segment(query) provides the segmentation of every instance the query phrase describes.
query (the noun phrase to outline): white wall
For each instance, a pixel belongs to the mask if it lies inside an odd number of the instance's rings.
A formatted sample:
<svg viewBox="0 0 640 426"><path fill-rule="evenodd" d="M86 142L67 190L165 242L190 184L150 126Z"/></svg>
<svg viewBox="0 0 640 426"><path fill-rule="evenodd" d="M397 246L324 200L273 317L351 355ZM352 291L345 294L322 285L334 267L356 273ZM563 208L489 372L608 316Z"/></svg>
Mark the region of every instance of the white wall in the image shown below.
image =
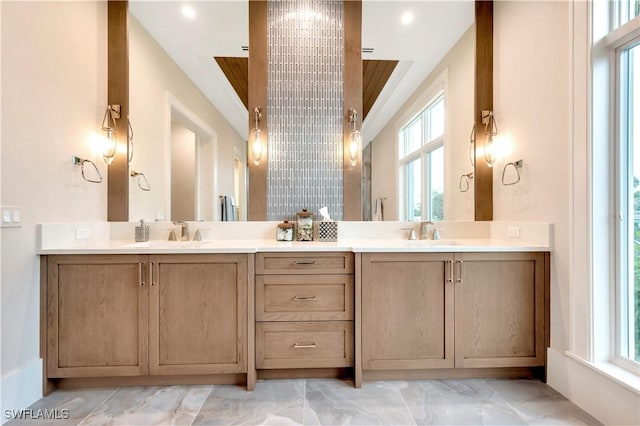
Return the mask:
<svg viewBox="0 0 640 426"><path fill-rule="evenodd" d="M425 107L429 99L423 99L431 86L445 70L447 77L445 146L445 220L473 220L474 209L473 200L473 183L469 192L462 193L458 189L460 176L473 171L469 159L469 137L473 123L474 89L475 25L472 25L408 100L389 121L372 142L372 199L386 197L385 206L385 220L398 220L397 156L396 138L399 130L406 122L410 115L416 114Z"/></svg>
<svg viewBox="0 0 640 426"><path fill-rule="evenodd" d="M196 199L196 135L191 130L176 122L172 122L171 127L171 220L192 221L196 220Z"/></svg>
<svg viewBox="0 0 640 426"><path fill-rule="evenodd" d="M569 268L568 259L570 182L571 122L571 2L562 1L548 2L519 2L507 1L494 3L494 109L501 140L506 144L504 155L494 166L494 220L548 221L554 224L554 252L552 264L552 346L561 349L567 348L567 312L561 304L567 301ZM504 163L524 158L520 184L504 187L500 182Z"/></svg>
<svg viewBox="0 0 640 426"><path fill-rule="evenodd" d="M588 191L589 176L581 173L588 169L588 122L582 115L589 114L585 95L589 90L586 78L590 65L585 52L588 48L586 14L580 11L587 7L584 1L494 1L494 110L504 148L504 156L494 167L494 221L541 221L554 223L553 251L551 258L551 347L548 360L548 383L605 424L640 424L640 395L570 354L575 351L586 356L592 349L584 347L585 333L591 330L589 266L585 254L588 241L588 210L585 195ZM523 158L524 162L520 183L513 186L502 186L500 179L504 163ZM584 37L574 37L575 27L584 27ZM607 177L591 176L596 181Z"/></svg>
<svg viewBox="0 0 640 426"><path fill-rule="evenodd" d="M43 222L83 221L106 221L106 183L94 184L83 181L78 167L71 164L71 156L76 155L95 161L105 178L107 168L89 143L92 133L99 128L106 105L106 23L106 2L1 2L2 110L1 134L2 204L22 206L22 228L0 230L2 240L1 323L1 351L0 380L2 391L2 410L24 408L41 396L41 362L39 353L39 263L36 254L36 224Z"/></svg>
<svg viewBox="0 0 640 426"><path fill-rule="evenodd" d="M146 219L153 220L160 216L166 218L168 188L170 184L167 158L169 154L168 145L170 127L163 124L167 119L167 92L184 105L214 131L217 137L217 149L216 174L218 195L233 195L233 164L234 146L244 162L246 157L246 145L243 139L156 42L134 17L130 15L129 35L130 73L130 113L135 133L135 153L131 167L144 173L148 177L152 188L150 192L143 192L134 185L130 185L130 220Z"/></svg>

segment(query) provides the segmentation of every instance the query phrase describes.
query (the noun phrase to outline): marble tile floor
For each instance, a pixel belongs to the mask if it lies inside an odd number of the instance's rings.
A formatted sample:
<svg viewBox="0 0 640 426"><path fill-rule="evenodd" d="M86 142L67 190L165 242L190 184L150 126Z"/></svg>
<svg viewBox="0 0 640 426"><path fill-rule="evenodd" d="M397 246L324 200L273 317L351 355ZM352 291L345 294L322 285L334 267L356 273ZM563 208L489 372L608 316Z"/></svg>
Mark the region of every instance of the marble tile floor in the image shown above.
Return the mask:
<svg viewBox="0 0 640 426"><path fill-rule="evenodd" d="M598 421L569 401L550 387L540 381L512 379L431 380L427 381L385 381L365 383L361 389L354 389L351 381L334 379L272 380L258 382L254 392L246 392L244 387L228 385L124 388L73 390L59 390L31 405L33 416L55 413L68 419L49 420L37 419L10 420L6 425L264 425L494 425L596 425Z"/></svg>

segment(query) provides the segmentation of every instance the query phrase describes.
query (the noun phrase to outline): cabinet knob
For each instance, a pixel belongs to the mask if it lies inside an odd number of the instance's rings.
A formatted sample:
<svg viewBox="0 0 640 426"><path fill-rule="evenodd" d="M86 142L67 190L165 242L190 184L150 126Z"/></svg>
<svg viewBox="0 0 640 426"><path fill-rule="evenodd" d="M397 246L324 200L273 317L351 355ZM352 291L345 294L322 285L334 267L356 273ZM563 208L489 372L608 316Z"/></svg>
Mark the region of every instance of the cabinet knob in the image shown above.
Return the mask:
<svg viewBox="0 0 640 426"><path fill-rule="evenodd" d="M310 343L298 343L296 342L293 347L296 349L307 348L315 348L317 347L317 343L316 342Z"/></svg>
<svg viewBox="0 0 640 426"><path fill-rule="evenodd" d="M316 261L314 260L311 261L307 260L304 260L300 261L294 261L293 263L296 265L312 265L316 263Z"/></svg>

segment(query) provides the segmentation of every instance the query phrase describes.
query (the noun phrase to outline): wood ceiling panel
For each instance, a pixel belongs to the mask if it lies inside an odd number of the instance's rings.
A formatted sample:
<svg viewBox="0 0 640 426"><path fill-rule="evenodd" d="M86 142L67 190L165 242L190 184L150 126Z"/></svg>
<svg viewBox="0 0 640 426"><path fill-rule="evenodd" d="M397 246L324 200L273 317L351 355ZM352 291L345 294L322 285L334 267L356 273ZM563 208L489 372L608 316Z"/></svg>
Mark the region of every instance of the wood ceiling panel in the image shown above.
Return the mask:
<svg viewBox="0 0 640 426"><path fill-rule="evenodd" d="M246 108L248 108L248 58L242 57L214 57L215 60L220 67Z"/></svg>
<svg viewBox="0 0 640 426"><path fill-rule="evenodd" d="M363 60L363 121L373 106L379 95L398 63L398 61L392 60Z"/></svg>
<svg viewBox="0 0 640 426"><path fill-rule="evenodd" d="M394 70L398 63L396 60L363 60L363 105L362 120L365 119ZM214 57L216 61L243 103L247 108L248 104L248 58L240 57Z"/></svg>

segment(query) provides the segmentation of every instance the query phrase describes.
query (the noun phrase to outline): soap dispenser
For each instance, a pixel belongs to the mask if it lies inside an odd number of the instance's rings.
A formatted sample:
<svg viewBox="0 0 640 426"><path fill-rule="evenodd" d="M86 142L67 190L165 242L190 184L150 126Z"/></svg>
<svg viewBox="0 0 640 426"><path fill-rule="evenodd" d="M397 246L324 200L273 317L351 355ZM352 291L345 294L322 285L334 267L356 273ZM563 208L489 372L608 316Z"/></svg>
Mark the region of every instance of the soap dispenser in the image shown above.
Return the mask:
<svg viewBox="0 0 640 426"><path fill-rule="evenodd" d="M145 242L149 241L150 230L149 226L144 224L144 219L141 219L139 224L140 225L135 227L135 241L138 242Z"/></svg>

